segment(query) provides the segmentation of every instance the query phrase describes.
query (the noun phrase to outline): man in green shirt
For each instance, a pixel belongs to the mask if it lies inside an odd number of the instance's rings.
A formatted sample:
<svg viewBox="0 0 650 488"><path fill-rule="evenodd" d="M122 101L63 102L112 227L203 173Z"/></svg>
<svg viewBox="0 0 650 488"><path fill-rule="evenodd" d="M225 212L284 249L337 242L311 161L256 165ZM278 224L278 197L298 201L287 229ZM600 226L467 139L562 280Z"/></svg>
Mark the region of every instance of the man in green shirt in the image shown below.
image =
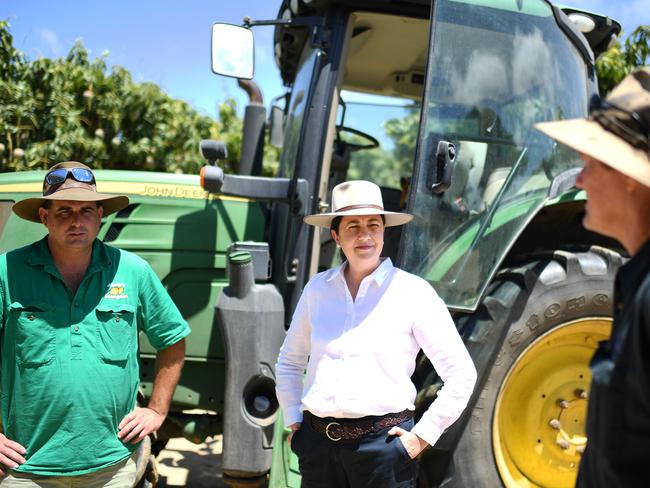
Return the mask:
<svg viewBox="0 0 650 488"><path fill-rule="evenodd" d="M156 275L146 262L134 254L108 246L97 239L102 217L128 206L128 197L97 193L92 171L82 163L68 162L55 165L46 175L43 187L43 197L27 199L15 204L12 210L22 218L44 224L49 232L42 240L0 256L0 306L2 418L3 431L0 435L0 470L7 475L0 480L0 487L19 485L53 487L75 478L73 486L94 487L128 487L134 483L135 467L130 456L142 439L159 428L165 419L183 364L188 326ZM135 406L139 383L138 330L143 331L157 351L156 372L152 395L147 407Z"/></svg>

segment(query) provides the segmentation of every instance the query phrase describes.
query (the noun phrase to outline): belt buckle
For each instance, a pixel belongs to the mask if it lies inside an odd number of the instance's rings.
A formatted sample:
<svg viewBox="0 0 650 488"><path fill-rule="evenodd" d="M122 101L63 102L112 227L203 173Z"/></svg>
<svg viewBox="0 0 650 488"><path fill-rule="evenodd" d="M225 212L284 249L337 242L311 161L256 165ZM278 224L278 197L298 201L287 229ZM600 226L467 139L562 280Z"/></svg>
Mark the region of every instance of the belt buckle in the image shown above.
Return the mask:
<svg viewBox="0 0 650 488"><path fill-rule="evenodd" d="M341 437L336 438L331 435L329 431L330 427L337 425L341 425L340 423L336 422L329 422L325 428L325 433L328 439L334 442L338 442L343 438Z"/></svg>

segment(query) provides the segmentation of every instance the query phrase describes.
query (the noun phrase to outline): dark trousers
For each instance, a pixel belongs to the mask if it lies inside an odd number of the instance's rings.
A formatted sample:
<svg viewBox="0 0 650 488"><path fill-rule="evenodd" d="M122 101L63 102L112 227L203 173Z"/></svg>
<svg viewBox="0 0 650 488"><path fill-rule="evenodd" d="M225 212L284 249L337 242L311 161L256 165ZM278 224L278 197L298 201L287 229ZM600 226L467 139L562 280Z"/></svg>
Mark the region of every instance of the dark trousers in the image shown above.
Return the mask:
<svg viewBox="0 0 650 488"><path fill-rule="evenodd" d="M415 488L417 462L411 459L402 443L397 436L387 436L389 428L372 433L355 440L330 441L325 435L315 432L306 420L301 424L301 428L293 434L291 448L297 456L302 477L302 488ZM409 432L412 428L415 422L411 419L397 425Z"/></svg>

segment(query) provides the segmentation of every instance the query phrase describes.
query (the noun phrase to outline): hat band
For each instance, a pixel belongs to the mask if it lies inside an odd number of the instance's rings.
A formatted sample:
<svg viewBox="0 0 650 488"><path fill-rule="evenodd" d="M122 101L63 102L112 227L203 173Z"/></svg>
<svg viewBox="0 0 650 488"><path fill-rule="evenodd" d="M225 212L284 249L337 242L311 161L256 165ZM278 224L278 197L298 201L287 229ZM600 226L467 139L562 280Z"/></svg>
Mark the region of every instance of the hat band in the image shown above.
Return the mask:
<svg viewBox="0 0 650 488"><path fill-rule="evenodd" d="M359 204L357 205L351 205L337 209L335 212L336 213L351 210L367 208L371 208L376 209L384 212L384 208L382 206L371 204Z"/></svg>
<svg viewBox="0 0 650 488"><path fill-rule="evenodd" d="M642 114L636 111L624 108L606 99L602 99L596 94L591 97L589 108L589 113L592 120L594 120L606 130L620 137L633 146L650 153L650 129Z"/></svg>
<svg viewBox="0 0 650 488"><path fill-rule="evenodd" d="M642 134L637 132L631 127L623 121L615 117L610 117L603 113L592 114L592 118L603 128L624 140L635 148L650 152L650 139Z"/></svg>

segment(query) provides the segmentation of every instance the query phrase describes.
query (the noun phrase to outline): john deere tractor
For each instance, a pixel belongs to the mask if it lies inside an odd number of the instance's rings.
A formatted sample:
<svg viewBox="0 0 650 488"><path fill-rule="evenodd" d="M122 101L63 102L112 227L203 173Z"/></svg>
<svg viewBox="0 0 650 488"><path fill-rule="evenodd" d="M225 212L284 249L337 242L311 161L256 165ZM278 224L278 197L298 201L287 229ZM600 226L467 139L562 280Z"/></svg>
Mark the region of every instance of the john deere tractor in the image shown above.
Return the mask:
<svg viewBox="0 0 650 488"><path fill-rule="evenodd" d="M223 434L223 478L233 486L299 487L300 478L275 395L275 361L293 310L308 277L337 263L334 243L328 234L302 224L302 216L327 209L332 187L345 180L366 179L379 183L387 210L406 210L416 216L408 226L387 229L385 252L400 267L428 280L447 304L479 372L479 382L465 414L419 460L419 485L423 487L571 487L586 443L584 424L590 377L588 361L597 344L610 333L613 275L625 256L620 244L589 232L581 226L586 196L573 187L582 161L532 128L537 121L584 116L596 86L594 59L620 31L619 24L600 15L557 6L543 0L285 0L275 20L244 20L240 26L216 23L213 27L212 66L215 72L237 78L252 97L245 114L239 175L224 174L217 164L225 155L223 144L205 140L201 149L209 162L199 176L119 171L96 171L99 191L129 194L131 205L105 219L98 238L147 258L192 327L184 370L168 419L156 437L143 443L138 453L139 487L156 484L155 455L170 437L184 436L198 443L213 434ZM0 253L44 236L45 227L18 219L10 210L16 200L40 194L43 171L0 175ZM286 92L274 100L268 113L254 83L241 78L253 78L253 32L257 25L275 25L274 54ZM412 378L417 387L416 417L434 400L442 381L423 356ZM155 350L141 337L141 402L151 393ZM281 148L278 176L263 177L265 142Z"/></svg>
<svg viewBox="0 0 650 488"><path fill-rule="evenodd" d="M583 229L585 194L574 187L582 163L577 155L533 129L535 122L586 116L589 99L597 90L593 61L620 32L620 25L609 18L539 0L292 0L283 2L276 20L244 19L241 26L217 23L213 26L212 71L239 79L253 77L254 29L261 25L275 25L275 59L287 92L274 100L268 118L259 97L246 108L240 175L224 175L218 166L218 143L206 142L203 149L211 163L203 169L203 188L214 194L251 198L262 203L266 217L265 236L272 263L270 281L283 297L285 328L305 282L315 273L336 264L335 245L328 234L302 224L303 215L327 210L332 187L345 180L366 179L379 183L387 210L406 210L416 216L405 228L388 228L384 252L402 268L428 280L448 305L477 367L480 378L466 412L419 460L419 486L469 487L572 487L586 440L584 428L590 378L588 362L598 343L610 332L613 277L624 257L620 244ZM276 412L270 487L299 487L297 461L288 446L281 412ZM421 356L412 379L417 387L416 418L434 399L442 382L427 359ZM228 458L228 447L238 441L225 433L223 470L241 477L257 446L250 445L238 459ZM261 177L262 147L268 129L268 142L282 149L277 178Z"/></svg>

